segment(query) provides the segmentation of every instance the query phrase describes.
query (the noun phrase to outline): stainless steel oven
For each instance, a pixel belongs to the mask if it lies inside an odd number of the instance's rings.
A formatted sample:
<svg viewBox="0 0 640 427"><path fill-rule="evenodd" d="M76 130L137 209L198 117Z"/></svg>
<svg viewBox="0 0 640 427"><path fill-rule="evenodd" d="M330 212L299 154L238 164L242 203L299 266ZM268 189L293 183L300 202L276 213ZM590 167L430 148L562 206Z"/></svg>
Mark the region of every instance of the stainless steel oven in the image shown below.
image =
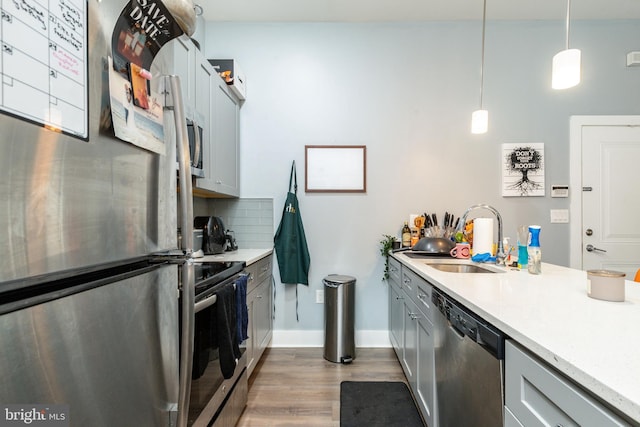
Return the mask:
<svg viewBox="0 0 640 427"><path fill-rule="evenodd" d="M245 346L236 340L240 355L235 366L229 366L229 359L220 330L226 330L223 309L227 310L230 307L223 307L225 290L231 287L235 292L235 286L244 274L244 262L239 262L195 263L194 342L188 414L188 426L208 426L235 425L246 404L248 384L247 378ZM234 331L233 325L228 325ZM232 316L234 322L236 317Z"/></svg>

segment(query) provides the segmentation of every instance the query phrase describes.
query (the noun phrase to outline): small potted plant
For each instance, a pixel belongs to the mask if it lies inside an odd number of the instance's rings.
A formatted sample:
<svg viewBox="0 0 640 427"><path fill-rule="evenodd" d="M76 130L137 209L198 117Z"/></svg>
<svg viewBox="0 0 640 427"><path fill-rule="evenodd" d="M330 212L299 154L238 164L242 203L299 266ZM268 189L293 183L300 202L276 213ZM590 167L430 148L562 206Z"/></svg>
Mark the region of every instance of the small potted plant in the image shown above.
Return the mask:
<svg viewBox="0 0 640 427"><path fill-rule="evenodd" d="M388 257L391 250L395 247L396 237L389 235L383 235L384 238L380 241L380 254L385 257L385 266L383 274L383 281L389 279L389 261Z"/></svg>

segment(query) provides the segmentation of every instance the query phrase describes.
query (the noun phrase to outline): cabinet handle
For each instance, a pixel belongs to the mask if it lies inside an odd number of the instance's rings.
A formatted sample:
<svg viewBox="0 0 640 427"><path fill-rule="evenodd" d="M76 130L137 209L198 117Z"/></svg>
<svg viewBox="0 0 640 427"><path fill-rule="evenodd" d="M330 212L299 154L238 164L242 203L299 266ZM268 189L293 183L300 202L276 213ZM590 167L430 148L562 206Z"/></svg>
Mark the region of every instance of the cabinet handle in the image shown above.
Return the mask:
<svg viewBox="0 0 640 427"><path fill-rule="evenodd" d="M403 279L403 283L408 284L409 284L411 283L411 279L405 276L404 281Z"/></svg>
<svg viewBox="0 0 640 427"><path fill-rule="evenodd" d="M405 297L397 296L396 295L396 300L403 300L404 298Z"/></svg>
<svg viewBox="0 0 640 427"><path fill-rule="evenodd" d="M256 295L257 300L258 299L262 299L263 297L263 295Z"/></svg>
<svg viewBox="0 0 640 427"><path fill-rule="evenodd" d="M420 318L420 316L414 313L409 313L409 315L412 320L416 320Z"/></svg>
<svg viewBox="0 0 640 427"><path fill-rule="evenodd" d="M418 296L419 299L424 300L425 296L426 298L427 296L428 295L424 294L419 293Z"/></svg>

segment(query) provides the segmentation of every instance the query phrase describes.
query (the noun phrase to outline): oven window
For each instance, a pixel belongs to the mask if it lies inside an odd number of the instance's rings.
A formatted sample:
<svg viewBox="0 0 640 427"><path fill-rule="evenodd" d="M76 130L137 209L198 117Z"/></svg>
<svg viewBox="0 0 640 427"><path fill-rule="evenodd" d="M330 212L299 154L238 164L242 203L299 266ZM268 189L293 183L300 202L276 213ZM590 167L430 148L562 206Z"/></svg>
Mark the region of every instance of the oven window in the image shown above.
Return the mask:
<svg viewBox="0 0 640 427"><path fill-rule="evenodd" d="M194 348L191 389L189 411L189 420L195 420L211 399L216 391L223 382L223 376L220 367L217 345L215 336L216 326L216 304L211 306L195 314L194 337Z"/></svg>
<svg viewBox="0 0 640 427"><path fill-rule="evenodd" d="M194 347L191 388L188 419L190 426L197 419L223 383L224 379L220 366L218 346L216 335L216 314L217 303L196 313L195 314L194 337ZM246 340L239 347L242 355L246 350Z"/></svg>

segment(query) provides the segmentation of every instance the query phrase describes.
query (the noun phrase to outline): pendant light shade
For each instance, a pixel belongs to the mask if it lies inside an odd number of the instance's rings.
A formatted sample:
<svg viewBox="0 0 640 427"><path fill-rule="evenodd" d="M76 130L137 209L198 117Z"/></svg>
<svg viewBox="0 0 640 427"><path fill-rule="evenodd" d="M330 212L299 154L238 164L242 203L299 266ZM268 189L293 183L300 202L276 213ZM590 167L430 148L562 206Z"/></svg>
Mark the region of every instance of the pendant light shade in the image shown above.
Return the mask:
<svg viewBox="0 0 640 427"><path fill-rule="evenodd" d="M472 113L471 133L476 134L483 134L487 132L488 128L488 111L483 108L483 89L484 67L485 30L486 26L486 0L484 0L483 5L482 41L481 59L480 78L480 108Z"/></svg>
<svg viewBox="0 0 640 427"><path fill-rule="evenodd" d="M488 111L481 109L473 112L472 115L471 132L474 134L482 134L487 132L488 128Z"/></svg>
<svg viewBox="0 0 640 427"><path fill-rule="evenodd" d="M567 0L566 29L566 49L558 53L553 57L552 68L552 89L565 89L573 87L580 83L581 77L581 51L578 49L569 49L569 42L570 19L570 0Z"/></svg>
<svg viewBox="0 0 640 427"><path fill-rule="evenodd" d="M580 83L581 77L581 51L578 49L567 49L557 53L553 58L552 71L552 89L565 89L573 87Z"/></svg>

